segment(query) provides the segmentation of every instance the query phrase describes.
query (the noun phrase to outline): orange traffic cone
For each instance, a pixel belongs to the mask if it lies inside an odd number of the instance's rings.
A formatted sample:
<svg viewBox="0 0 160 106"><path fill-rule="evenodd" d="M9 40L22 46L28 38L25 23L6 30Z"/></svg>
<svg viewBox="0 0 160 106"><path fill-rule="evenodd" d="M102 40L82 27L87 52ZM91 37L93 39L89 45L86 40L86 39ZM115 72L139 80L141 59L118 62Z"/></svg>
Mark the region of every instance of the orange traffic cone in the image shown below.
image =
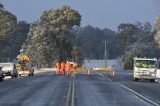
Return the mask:
<svg viewBox="0 0 160 106"><path fill-rule="evenodd" d="M112 71L112 75L114 78L115 74L115 71L113 69Z"/></svg>
<svg viewBox="0 0 160 106"><path fill-rule="evenodd" d="M88 75L91 75L91 73L89 69L88 71Z"/></svg>
<svg viewBox="0 0 160 106"><path fill-rule="evenodd" d="M88 72L88 76L92 75L91 74L91 69L89 69Z"/></svg>

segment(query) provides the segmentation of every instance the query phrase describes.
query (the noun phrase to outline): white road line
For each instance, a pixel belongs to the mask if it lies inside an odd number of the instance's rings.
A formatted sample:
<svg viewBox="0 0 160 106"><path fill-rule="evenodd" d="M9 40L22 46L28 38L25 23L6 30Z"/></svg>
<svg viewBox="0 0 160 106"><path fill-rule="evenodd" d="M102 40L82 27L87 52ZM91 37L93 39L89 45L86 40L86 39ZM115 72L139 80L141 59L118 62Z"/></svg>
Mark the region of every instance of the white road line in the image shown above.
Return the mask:
<svg viewBox="0 0 160 106"><path fill-rule="evenodd" d="M149 99L142 95L137 92L136 92L129 88L117 82L117 84L126 89L138 96L148 102L156 106L160 106L160 104L157 103Z"/></svg>
<svg viewBox="0 0 160 106"><path fill-rule="evenodd" d="M68 92L66 100L66 106L74 106L74 97L75 87L73 79L72 81L70 81L69 89Z"/></svg>
<svg viewBox="0 0 160 106"><path fill-rule="evenodd" d="M70 95L72 84L72 82L70 82L69 88L66 100L66 106L69 106Z"/></svg>
<svg viewBox="0 0 160 106"><path fill-rule="evenodd" d="M160 104L157 103L149 99L142 95L137 92L136 92L129 88L123 85L118 82L116 82L118 85L128 90L141 98L146 101L156 106L160 106ZM110 81L113 81L111 79L104 77L105 78Z"/></svg>
<svg viewBox="0 0 160 106"><path fill-rule="evenodd" d="M137 92L136 92L129 88L123 85L118 82L116 82L118 85L128 90L141 98L146 101L156 106L160 106L160 104L157 103L149 99L142 95ZM105 78L110 81L113 81L111 79L104 77Z"/></svg>
<svg viewBox="0 0 160 106"><path fill-rule="evenodd" d="M74 106L74 95L75 89L74 82L73 80L72 87L72 97L71 106Z"/></svg>

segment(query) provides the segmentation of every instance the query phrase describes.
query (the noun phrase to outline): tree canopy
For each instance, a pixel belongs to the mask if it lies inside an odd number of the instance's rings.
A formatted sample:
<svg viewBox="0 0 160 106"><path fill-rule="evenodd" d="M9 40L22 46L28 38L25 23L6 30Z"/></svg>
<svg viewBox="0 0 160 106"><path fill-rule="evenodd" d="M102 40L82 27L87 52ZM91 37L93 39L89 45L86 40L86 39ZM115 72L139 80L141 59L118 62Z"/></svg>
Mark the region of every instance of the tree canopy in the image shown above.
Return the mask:
<svg viewBox="0 0 160 106"><path fill-rule="evenodd" d="M12 32L15 28L17 23L17 20L16 16L4 9L3 5L1 3L0 6L0 39L2 39L6 37L8 33Z"/></svg>
<svg viewBox="0 0 160 106"><path fill-rule="evenodd" d="M2 43L1 41L0 50L1 50L0 53L0 60L3 61L11 61L15 59L16 59L17 55L19 55L19 51L20 51L22 45L25 41L26 40L30 25L27 23L23 21L22 21L18 22L16 29L15 30L15 31L9 34L8 34L7 38L4 39Z"/></svg>
<svg viewBox="0 0 160 106"><path fill-rule="evenodd" d="M80 25L81 17L81 16L78 12L78 11L72 9L68 6L64 6L61 8L55 9L51 9L43 12L42 17L41 15L40 20L32 24L30 28L26 42L23 47L25 53L29 55L31 59L31 61L35 62L39 64L43 63L47 63L47 62L51 65L54 60L62 60L71 59L72 43L71 39L72 39L71 33L72 27L73 29L75 25Z"/></svg>

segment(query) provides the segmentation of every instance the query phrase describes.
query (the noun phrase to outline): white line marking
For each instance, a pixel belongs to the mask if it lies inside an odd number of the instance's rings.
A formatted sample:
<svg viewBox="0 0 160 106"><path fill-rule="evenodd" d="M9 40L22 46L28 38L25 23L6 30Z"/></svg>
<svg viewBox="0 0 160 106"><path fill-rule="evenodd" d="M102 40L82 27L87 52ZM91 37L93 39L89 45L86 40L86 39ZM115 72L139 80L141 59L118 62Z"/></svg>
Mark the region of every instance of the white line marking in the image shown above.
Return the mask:
<svg viewBox="0 0 160 106"><path fill-rule="evenodd" d="M70 82L69 88L66 101L66 106L69 106L70 92L71 92L72 82Z"/></svg>
<svg viewBox="0 0 160 106"><path fill-rule="evenodd" d="M154 104L156 106L160 106L160 104L157 103L152 101L152 100L149 99L145 97L137 92L136 92L129 88L117 82L117 84L126 89L138 96L152 104Z"/></svg>
<svg viewBox="0 0 160 106"><path fill-rule="evenodd" d="M72 97L71 106L74 106L74 91L75 93L74 89L75 91L74 80L73 82L72 85L73 83L72 88Z"/></svg>
<svg viewBox="0 0 160 106"><path fill-rule="evenodd" d="M128 90L134 94L138 96L148 102L156 106L160 106L160 104L157 103L149 99L142 95L137 92L136 92L129 88L123 85L118 82L116 82L118 85ZM113 81L111 79L104 77L105 78L110 81Z"/></svg>

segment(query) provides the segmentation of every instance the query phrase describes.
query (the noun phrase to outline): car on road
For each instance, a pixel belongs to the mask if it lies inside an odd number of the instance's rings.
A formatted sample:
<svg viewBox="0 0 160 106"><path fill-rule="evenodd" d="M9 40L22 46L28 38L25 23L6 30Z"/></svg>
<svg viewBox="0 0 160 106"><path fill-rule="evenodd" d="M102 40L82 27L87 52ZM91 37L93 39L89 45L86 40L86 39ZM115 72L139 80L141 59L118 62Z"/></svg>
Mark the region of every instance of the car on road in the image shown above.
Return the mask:
<svg viewBox="0 0 160 106"><path fill-rule="evenodd" d="M3 77L2 66L0 66L0 81L3 81Z"/></svg>
<svg viewBox="0 0 160 106"><path fill-rule="evenodd" d="M3 76L11 76L13 78L17 78L18 76L18 72L14 63L10 62L6 63L0 63L0 66L2 66L2 70Z"/></svg>

